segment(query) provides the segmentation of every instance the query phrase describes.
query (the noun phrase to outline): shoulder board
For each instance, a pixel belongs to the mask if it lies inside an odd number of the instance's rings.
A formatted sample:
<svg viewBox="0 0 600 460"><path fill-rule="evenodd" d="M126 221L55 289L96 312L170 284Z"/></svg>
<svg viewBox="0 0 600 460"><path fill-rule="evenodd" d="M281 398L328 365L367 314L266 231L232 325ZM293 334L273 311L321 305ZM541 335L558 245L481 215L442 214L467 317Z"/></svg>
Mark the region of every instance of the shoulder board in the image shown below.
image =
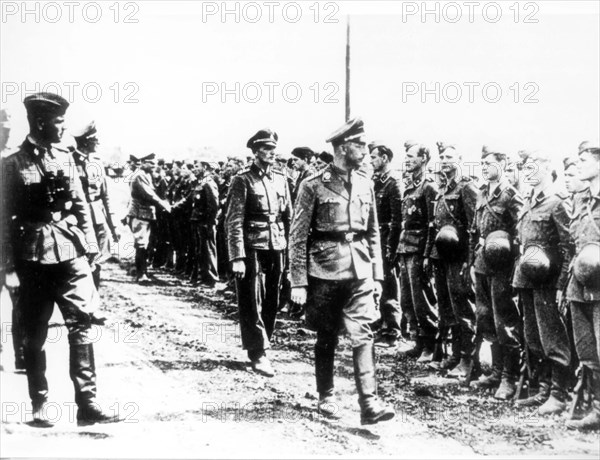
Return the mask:
<svg viewBox="0 0 600 460"><path fill-rule="evenodd" d="M283 176L285 175L282 170L272 169L272 171L275 175L276 174Z"/></svg>
<svg viewBox="0 0 600 460"><path fill-rule="evenodd" d="M481 190L484 190L486 187L487 183L485 182L483 183L479 186L480 191Z"/></svg>
<svg viewBox="0 0 600 460"><path fill-rule="evenodd" d="M472 179L471 178L467 176L463 176L462 178L461 176L460 182L472 182Z"/></svg>
<svg viewBox="0 0 600 460"><path fill-rule="evenodd" d="M247 173L251 171L250 167L245 167L245 168L239 171L236 175L242 175Z"/></svg>

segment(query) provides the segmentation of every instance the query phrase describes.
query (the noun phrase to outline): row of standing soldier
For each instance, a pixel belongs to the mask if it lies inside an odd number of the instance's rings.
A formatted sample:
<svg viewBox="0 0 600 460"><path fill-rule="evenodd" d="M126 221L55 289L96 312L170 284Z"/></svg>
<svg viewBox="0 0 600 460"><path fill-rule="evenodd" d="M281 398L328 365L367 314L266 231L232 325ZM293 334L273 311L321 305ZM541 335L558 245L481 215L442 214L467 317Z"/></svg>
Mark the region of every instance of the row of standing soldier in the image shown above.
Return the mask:
<svg viewBox="0 0 600 460"><path fill-rule="evenodd" d="M306 313L308 325L317 331L315 366L320 414L337 417L333 386L334 355L338 333L345 330L351 337L362 424L392 419L395 413L376 398L373 342L393 348L404 334L417 344L408 354L438 370L463 379L477 379L479 372L478 351L483 338L492 343L492 373L478 380L480 386L494 388L497 399L511 399L517 391L520 351L526 349L532 385L537 380L539 390L518 401L518 405L541 405L540 413L558 413L564 410L574 357L569 335L571 328L559 311L564 289L569 302L576 352L588 376L588 392L593 400L591 412L581 420L568 421L573 428L596 427L599 419L597 251L598 245L598 145L582 144L577 162L586 165L582 178L592 184L575 195L572 213L568 198L553 186L549 158L537 152L523 152L522 164L525 171L530 167L532 191L524 199L505 176L507 157L503 151L486 147L481 151L485 183L478 187L471 178L459 176L460 154L454 146L438 144L441 166L434 179L428 175L429 149L415 142L406 142L404 178L389 170L393 152L383 144L370 144L373 183L361 167L367 151L362 121L354 118L330 137L335 152L333 163L312 175L306 163L311 151L302 147L293 151L300 174L292 179L275 167L276 133L262 129L247 142L256 159L237 175L225 175L215 183L212 163L193 164L180 170L157 168L152 157L144 158L132 179L129 223L135 240L137 277L144 282L148 245L155 266L175 262L191 276L212 285L218 280L217 251L230 261L237 288L243 345L256 372L270 377L275 374L266 354L282 299L280 291L288 282L292 314ZM91 191L85 162L94 151L95 127L91 125L77 137L78 147L73 153L100 247L105 247L108 231L118 240L107 195L105 178L97 173ZM44 135L37 119L62 117L68 104L47 93L26 101L32 127L31 140ZM44 381L39 356L26 363L35 417L40 418ZM90 410L93 397L83 398L74 378L84 423L116 419ZM86 246L98 287L100 255L107 250L89 251L90 240ZM40 345L26 318L26 355ZM39 264L22 263L20 282L28 282ZM53 216L73 213L70 208L50 211L50 226L62 223ZM451 341L451 353L444 357L438 346L445 338ZM71 365L77 368L77 340L73 339ZM50 268L82 259L78 251L75 258L55 261ZM13 271L4 269L8 285L15 285ZM10 204L13 220L26 219ZM217 250L219 240L226 236L227 250ZM92 307L88 313L89 322L99 321ZM566 175L572 174L573 163L565 163ZM85 232L85 212L77 219ZM15 158L2 164L18 168ZM380 296L380 315L373 299ZM518 305L513 300L513 287L518 293ZM430 288L433 278L438 302ZM27 312L28 296L20 302ZM292 194L297 198L292 212ZM70 197L77 196L74 186Z"/></svg>

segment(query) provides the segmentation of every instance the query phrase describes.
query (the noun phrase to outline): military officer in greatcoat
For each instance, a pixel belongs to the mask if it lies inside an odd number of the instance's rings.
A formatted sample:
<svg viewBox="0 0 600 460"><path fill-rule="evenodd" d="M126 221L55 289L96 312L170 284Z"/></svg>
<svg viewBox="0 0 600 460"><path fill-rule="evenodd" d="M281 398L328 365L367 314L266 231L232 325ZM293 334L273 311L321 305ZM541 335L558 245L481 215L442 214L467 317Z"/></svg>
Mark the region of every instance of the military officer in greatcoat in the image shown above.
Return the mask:
<svg viewBox="0 0 600 460"><path fill-rule="evenodd" d="M306 304L306 319L309 326L318 333L315 348L315 366L319 413L334 418L339 416L334 397L334 359L339 333L346 330L352 343L355 382L358 390L362 424L373 424L393 418L395 414L393 409L382 404L377 397L375 366L374 339L371 325L378 317L374 295L380 295L383 272L374 190L370 179L361 168L366 154L366 146L363 122L359 117L349 121L326 140L332 143L335 152L334 163L302 182L296 204L291 233L290 256L292 283L291 301L296 314L301 314Z"/></svg>
<svg viewBox="0 0 600 460"><path fill-rule="evenodd" d="M24 356L34 424L46 427L54 425L48 414L48 383L46 379L46 357L44 346L48 331L48 323L56 303L62 314L68 331L69 351L69 373L75 389L75 401L78 407L77 420L79 425L119 421L118 415L102 411L96 401L96 380L94 352L90 330L99 305L99 297L94 285L89 263L99 251L89 210L73 158L67 150L58 147L64 132L64 117L69 103L59 95L44 92L27 96L24 100L30 129L29 134L16 153L2 160L2 223L1 260L7 287L20 289L21 324L24 336Z"/></svg>
<svg viewBox="0 0 600 460"><path fill-rule="evenodd" d="M484 388L497 388L494 397L501 400L509 400L514 396L520 369L520 343L522 343L522 324L518 309L512 297L511 277L516 255L518 254L517 235L517 223L523 204L521 195L509 182L504 173L507 162L507 154L500 149L484 146L482 150L482 170L485 181L480 188L477 199L475 218L470 233L469 259L474 264L476 307L476 332L491 342L492 360L492 374L479 380L478 385Z"/></svg>
<svg viewBox="0 0 600 460"><path fill-rule="evenodd" d="M254 162L233 177L228 197L228 206L225 224L227 235L229 259L232 273L235 277L243 348L247 351L253 370L263 376L274 377L274 370L266 354L275 325L276 315L278 310L284 265L284 257L292 214L290 194L285 175L273 168L278 135L269 129L262 129L246 142L254 155Z"/></svg>

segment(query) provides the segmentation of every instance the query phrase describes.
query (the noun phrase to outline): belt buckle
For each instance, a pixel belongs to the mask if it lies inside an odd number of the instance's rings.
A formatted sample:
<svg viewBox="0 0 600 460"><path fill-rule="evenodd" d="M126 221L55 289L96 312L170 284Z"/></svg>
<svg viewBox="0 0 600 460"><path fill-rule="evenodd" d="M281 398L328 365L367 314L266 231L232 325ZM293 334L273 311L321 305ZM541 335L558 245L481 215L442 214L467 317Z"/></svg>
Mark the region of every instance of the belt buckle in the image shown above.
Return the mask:
<svg viewBox="0 0 600 460"><path fill-rule="evenodd" d="M353 242L356 234L354 233L356 232L349 232L345 234L345 241L349 243Z"/></svg>
<svg viewBox="0 0 600 460"><path fill-rule="evenodd" d="M274 215L268 215L268 222L271 223L271 224L276 222L276 216Z"/></svg>

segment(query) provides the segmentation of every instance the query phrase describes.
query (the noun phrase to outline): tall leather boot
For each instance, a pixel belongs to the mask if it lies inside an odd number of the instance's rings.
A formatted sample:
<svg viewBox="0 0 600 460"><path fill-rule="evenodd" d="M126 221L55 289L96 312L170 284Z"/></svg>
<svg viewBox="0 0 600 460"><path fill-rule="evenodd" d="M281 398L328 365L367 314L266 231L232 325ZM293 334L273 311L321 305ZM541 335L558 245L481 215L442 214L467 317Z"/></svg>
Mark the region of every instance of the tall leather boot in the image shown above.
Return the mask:
<svg viewBox="0 0 600 460"><path fill-rule="evenodd" d="M549 398L540 407L538 411L539 415L549 415L562 413L566 408L566 402L568 394L568 389L570 378L570 367L564 366L552 361L551 368L551 379L552 383Z"/></svg>
<svg viewBox="0 0 600 460"><path fill-rule="evenodd" d="M456 325L457 333L459 336L458 344L459 350L459 363L448 374L449 377L453 377L461 379L465 379L472 374L474 364L474 360L473 356L475 347L474 342L474 334L466 328L462 328Z"/></svg>
<svg viewBox="0 0 600 460"><path fill-rule="evenodd" d="M551 379L550 381L551 369L547 359L537 357L530 351L529 355L532 368L528 383L529 391L529 397L515 401L515 407L539 407L547 401L550 395ZM536 386L538 388L537 392L533 392ZM536 376L538 383L535 382Z"/></svg>
<svg viewBox="0 0 600 460"><path fill-rule="evenodd" d="M383 405L376 395L376 385L375 364L374 347L373 343L369 343L360 346L353 349L354 376L359 396L359 403L361 410L361 425L374 424L379 422L391 420L395 415L395 411L391 407Z"/></svg>
<svg viewBox="0 0 600 460"><path fill-rule="evenodd" d="M501 381L503 365L503 360L502 347L496 342L491 343L492 370L491 374L487 376L482 378L477 382L477 386L481 388L487 388L489 389L498 387Z"/></svg>
<svg viewBox="0 0 600 460"><path fill-rule="evenodd" d="M29 347L25 345L24 352L24 359L27 376L29 395L32 402L33 424L40 427L52 427L54 423L48 416L45 406L48 399L48 384L45 376L46 366L46 352L43 350L33 350Z"/></svg>
<svg viewBox="0 0 600 460"><path fill-rule="evenodd" d="M26 370L24 354L24 338L21 325L19 308L17 302L17 295L11 295L12 311L12 328L11 330L14 354L15 358L15 371L21 371Z"/></svg>
<svg viewBox="0 0 600 460"><path fill-rule="evenodd" d="M330 418L339 419L339 415L340 409L334 395L334 367L335 345L330 343L324 346L315 345L315 372L317 392L319 393L319 399L317 409L318 413Z"/></svg>
<svg viewBox="0 0 600 460"><path fill-rule="evenodd" d="M495 399L504 400L508 400L513 398L516 392L516 383L519 377L520 371L520 352L519 348L513 347L502 347L503 359L503 363L504 363L500 385L494 396Z"/></svg>
<svg viewBox="0 0 600 460"><path fill-rule="evenodd" d="M97 423L111 423L120 421L119 414L110 414L103 412L96 400L96 378L94 352L92 344L78 345L74 344L70 344L70 376L74 385L75 393L75 401L78 406L77 417L77 422L79 426L85 426Z"/></svg>
<svg viewBox="0 0 600 460"><path fill-rule="evenodd" d="M93 281L97 291L98 289L99 291L101 276L100 277L101 270L101 265L97 264L95 264L94 269L92 272Z"/></svg>

